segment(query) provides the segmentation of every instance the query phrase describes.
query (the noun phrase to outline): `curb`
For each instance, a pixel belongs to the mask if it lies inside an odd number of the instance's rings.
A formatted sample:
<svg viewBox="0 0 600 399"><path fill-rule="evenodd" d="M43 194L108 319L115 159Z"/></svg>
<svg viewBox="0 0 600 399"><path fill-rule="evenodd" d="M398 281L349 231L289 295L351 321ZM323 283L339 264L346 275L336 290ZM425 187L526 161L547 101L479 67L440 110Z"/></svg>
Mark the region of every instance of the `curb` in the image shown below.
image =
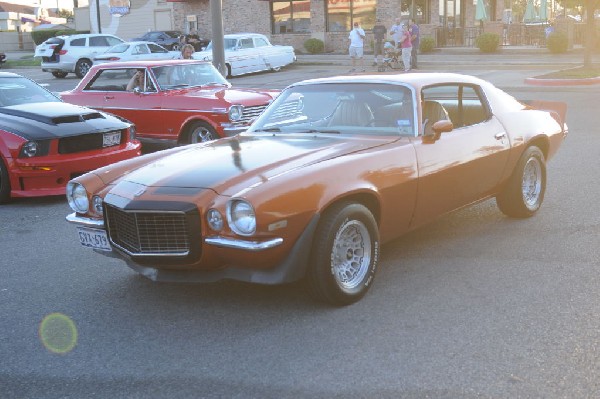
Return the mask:
<svg viewBox="0 0 600 399"><path fill-rule="evenodd" d="M525 84L541 86L554 86L589 85L600 84L600 76L595 78L571 79L548 79L530 78L526 78L524 81Z"/></svg>

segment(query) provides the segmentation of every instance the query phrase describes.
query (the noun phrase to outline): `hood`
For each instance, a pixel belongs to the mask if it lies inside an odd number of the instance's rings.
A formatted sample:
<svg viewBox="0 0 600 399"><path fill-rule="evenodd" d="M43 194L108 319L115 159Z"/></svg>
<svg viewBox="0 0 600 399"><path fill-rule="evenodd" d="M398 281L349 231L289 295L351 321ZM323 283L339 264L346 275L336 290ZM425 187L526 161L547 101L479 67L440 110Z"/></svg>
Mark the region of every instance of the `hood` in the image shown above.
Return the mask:
<svg viewBox="0 0 600 399"><path fill-rule="evenodd" d="M303 167L398 140L400 137L371 138L330 135L289 134L283 135L247 135L243 134L232 138L222 139L205 144L188 146L177 152L170 154L126 175L119 184L134 184L158 188L180 188L211 189L220 194L233 195L241 189L265 182L275 177Z"/></svg>
<svg viewBox="0 0 600 399"><path fill-rule="evenodd" d="M257 105L263 105L268 103L274 99L279 93L279 91L258 91L255 89L233 88L226 88L222 86L205 86L195 88L183 89L179 95L190 98L201 98L212 99L216 98L230 104L240 104L248 106Z"/></svg>
<svg viewBox="0 0 600 399"><path fill-rule="evenodd" d="M128 125L111 116L88 108L61 102L45 102L43 103L32 103L0 108L0 128L18 135L28 140L50 139L97 132L126 128Z"/></svg>

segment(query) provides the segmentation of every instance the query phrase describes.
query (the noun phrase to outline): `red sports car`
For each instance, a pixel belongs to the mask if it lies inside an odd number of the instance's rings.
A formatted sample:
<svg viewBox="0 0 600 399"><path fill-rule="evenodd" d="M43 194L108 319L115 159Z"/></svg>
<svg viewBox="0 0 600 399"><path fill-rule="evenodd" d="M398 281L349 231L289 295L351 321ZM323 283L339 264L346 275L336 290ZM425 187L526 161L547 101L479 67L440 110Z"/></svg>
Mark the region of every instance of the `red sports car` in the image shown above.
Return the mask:
<svg viewBox="0 0 600 399"><path fill-rule="evenodd" d="M203 61L183 60L167 60L163 61L148 61L109 63L94 66L73 90L61 93L61 97L66 101L74 104L83 105L115 114L130 120L136 124L138 138L143 142L173 145L201 142L236 134L246 129L250 121L256 118L273 99L279 94L279 90L234 89L212 64Z"/></svg>
<svg viewBox="0 0 600 399"><path fill-rule="evenodd" d="M134 137L134 125L128 121L97 111L63 102L53 94L29 79L13 73L4 72L0 74L0 203L6 202L12 197L28 197L54 195L64 195L67 182L71 179L91 170L140 155L141 145Z"/></svg>

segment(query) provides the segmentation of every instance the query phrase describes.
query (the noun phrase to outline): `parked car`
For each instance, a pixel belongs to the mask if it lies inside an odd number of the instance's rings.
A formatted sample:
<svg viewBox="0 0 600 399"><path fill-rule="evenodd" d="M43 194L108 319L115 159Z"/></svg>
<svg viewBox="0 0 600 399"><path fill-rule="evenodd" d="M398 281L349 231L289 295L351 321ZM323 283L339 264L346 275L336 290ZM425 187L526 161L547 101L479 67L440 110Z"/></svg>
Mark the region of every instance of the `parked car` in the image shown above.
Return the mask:
<svg viewBox="0 0 600 399"><path fill-rule="evenodd" d="M146 41L153 42L173 51L179 51L181 47L180 37L185 35L180 31L150 31L139 37L133 39L130 41Z"/></svg>
<svg viewBox="0 0 600 399"><path fill-rule="evenodd" d="M137 41L135 42L125 42L112 47L105 52L94 57L93 62L95 64L99 64L108 62L123 61L158 60L175 59L180 58L181 54L179 51L170 51L159 45L152 42L147 42Z"/></svg>
<svg viewBox="0 0 600 399"><path fill-rule="evenodd" d="M34 56L42 58L41 66L43 72L51 72L54 77L59 78L64 78L70 73L74 73L79 78L83 78L93 64L93 59L99 54L120 43L123 43L123 40L113 35L103 34L76 34L76 35L52 37L36 47Z"/></svg>
<svg viewBox="0 0 600 399"><path fill-rule="evenodd" d="M564 103L537 102L549 112L522 103L487 82L474 77L444 73L413 73L409 74L345 76L304 81L287 87L244 134L199 145L182 147L132 160L73 179L66 190L73 212L66 219L79 226L81 243L103 254L125 260L129 266L151 280L187 282L231 279L268 284L289 282L303 278L316 298L341 306L359 300L373 284L382 245L448 212L494 196L501 211L510 217L525 218L534 215L542 204L546 188L546 161L553 157L567 134Z"/></svg>
<svg viewBox="0 0 600 399"><path fill-rule="evenodd" d="M141 144L134 138L134 126L129 122L98 111L62 102L59 98L29 79L14 73L0 72L0 203L8 202L11 198L56 195L64 195L65 187L68 181L74 177L99 167L140 155Z"/></svg>
<svg viewBox="0 0 600 399"><path fill-rule="evenodd" d="M67 102L87 106L115 114L130 120L136 124L138 138L144 142L170 146L204 141L235 134L247 128L250 121L259 115L280 91L233 88L209 62L190 60L168 60L113 63L95 65L73 90L61 93L61 97ZM140 69L144 72L145 84L133 91L126 91L131 76Z"/></svg>
<svg viewBox="0 0 600 399"><path fill-rule="evenodd" d="M283 67L297 61L293 46L272 45L269 40L265 35L250 33L241 33L239 34L229 34L224 36L225 59L228 77L269 70L278 71ZM194 53L192 58L210 61L212 61L212 43L210 43L204 51Z"/></svg>

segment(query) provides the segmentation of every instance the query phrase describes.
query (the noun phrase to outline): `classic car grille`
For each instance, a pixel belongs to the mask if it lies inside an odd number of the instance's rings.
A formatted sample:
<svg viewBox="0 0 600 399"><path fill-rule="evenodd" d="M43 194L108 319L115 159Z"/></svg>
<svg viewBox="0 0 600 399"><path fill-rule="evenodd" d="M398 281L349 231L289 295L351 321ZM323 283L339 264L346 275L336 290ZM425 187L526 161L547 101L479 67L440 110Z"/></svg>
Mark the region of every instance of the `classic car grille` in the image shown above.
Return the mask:
<svg viewBox="0 0 600 399"><path fill-rule="evenodd" d="M186 216L184 212L176 211L169 212L149 211L124 211L107 204L105 208L109 235L112 242L132 255L187 255L190 250Z"/></svg>
<svg viewBox="0 0 600 399"><path fill-rule="evenodd" d="M90 133L92 134L87 134L70 137L67 137L59 139L58 148L59 154L67 154L80 152L103 148L103 141L104 133ZM126 137L126 131L121 131L121 142Z"/></svg>
<svg viewBox="0 0 600 399"><path fill-rule="evenodd" d="M260 105L262 106L258 106L244 107L242 115L242 117L239 121L246 123L258 116L263 112L266 107L266 105Z"/></svg>

